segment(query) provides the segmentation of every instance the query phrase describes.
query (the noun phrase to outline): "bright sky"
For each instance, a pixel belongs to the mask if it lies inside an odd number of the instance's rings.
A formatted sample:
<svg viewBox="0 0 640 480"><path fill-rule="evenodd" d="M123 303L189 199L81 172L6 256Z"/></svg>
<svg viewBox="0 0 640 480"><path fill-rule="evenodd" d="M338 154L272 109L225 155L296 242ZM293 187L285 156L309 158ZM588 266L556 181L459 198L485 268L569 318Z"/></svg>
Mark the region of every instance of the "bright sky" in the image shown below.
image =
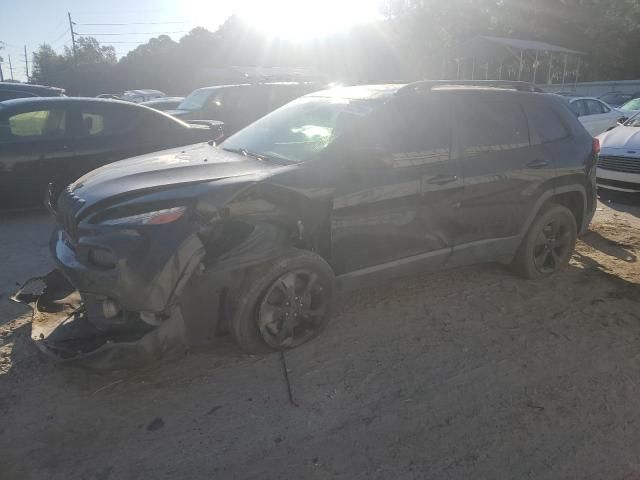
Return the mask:
<svg viewBox="0 0 640 480"><path fill-rule="evenodd" d="M10 78L8 56L11 55L14 79L25 81L24 44L27 48L29 60L33 51L42 43L48 43L57 51L62 52L65 46L71 45L67 12L71 13L76 33L96 37L100 42L114 46L118 57L123 56L138 45L159 34L167 34L176 41L194 27L199 26L214 30L235 11L244 15L250 22L272 34L278 33L296 40L300 40L375 19L378 15L377 0L111 0L107 1L83 0L0 0L0 41L5 42L5 50L0 53L4 60L2 67L5 78ZM91 25L87 24L119 24L115 25Z"/></svg>

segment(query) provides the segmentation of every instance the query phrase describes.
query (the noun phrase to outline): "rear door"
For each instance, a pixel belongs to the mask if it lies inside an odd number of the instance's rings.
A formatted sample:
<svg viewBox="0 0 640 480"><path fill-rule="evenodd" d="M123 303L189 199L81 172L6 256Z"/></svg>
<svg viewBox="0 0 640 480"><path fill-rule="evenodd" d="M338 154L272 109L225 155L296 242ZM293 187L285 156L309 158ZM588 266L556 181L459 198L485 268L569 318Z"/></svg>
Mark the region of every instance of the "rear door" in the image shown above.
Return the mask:
<svg viewBox="0 0 640 480"><path fill-rule="evenodd" d="M596 100L590 99L585 101L590 115L594 119L593 121L597 128L592 135L594 136L603 132L613 125L616 125L617 119L623 115L619 115L605 104L603 102Z"/></svg>
<svg viewBox="0 0 640 480"><path fill-rule="evenodd" d="M138 107L106 102L83 102L76 104L76 122L74 127L76 150L75 160L66 173L68 181L73 181L88 172L106 164L125 158L143 153L143 149L139 148L140 140L135 131L141 123L141 117Z"/></svg>
<svg viewBox="0 0 640 480"><path fill-rule="evenodd" d="M458 230L455 243L461 245L511 237L518 234L527 214L537 199L540 186L553 176L553 167L539 145L532 144L526 116L522 106L513 98L501 98L496 95L481 97L468 95L460 110L460 124L462 132L462 166L464 178L464 191L458 217Z"/></svg>
<svg viewBox="0 0 640 480"><path fill-rule="evenodd" d="M579 99L571 102L571 108L578 117L580 121L588 132L594 137L606 130L610 126L614 125L617 119L617 115L612 115L611 109L599 101L591 99Z"/></svg>

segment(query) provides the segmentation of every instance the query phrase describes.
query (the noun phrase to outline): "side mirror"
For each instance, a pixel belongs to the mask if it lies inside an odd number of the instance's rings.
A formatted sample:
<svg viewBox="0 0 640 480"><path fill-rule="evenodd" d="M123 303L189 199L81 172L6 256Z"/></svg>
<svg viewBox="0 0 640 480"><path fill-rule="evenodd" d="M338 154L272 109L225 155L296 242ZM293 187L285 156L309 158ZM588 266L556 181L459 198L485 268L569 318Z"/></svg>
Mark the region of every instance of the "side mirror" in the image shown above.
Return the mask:
<svg viewBox="0 0 640 480"><path fill-rule="evenodd" d="M619 124L617 125L622 125L630 118L626 117L623 117L619 118L617 122Z"/></svg>

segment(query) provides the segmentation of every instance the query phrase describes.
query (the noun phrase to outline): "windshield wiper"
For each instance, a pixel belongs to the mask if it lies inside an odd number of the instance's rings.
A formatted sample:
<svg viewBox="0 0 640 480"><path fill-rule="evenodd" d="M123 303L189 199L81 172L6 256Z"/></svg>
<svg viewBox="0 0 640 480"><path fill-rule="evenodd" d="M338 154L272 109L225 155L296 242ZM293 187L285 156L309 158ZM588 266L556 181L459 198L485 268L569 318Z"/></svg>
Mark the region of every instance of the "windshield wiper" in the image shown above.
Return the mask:
<svg viewBox="0 0 640 480"><path fill-rule="evenodd" d="M271 161L280 163L284 163L279 159L272 156L250 151L246 149L242 148L230 148L226 147L222 149L229 152L251 157L263 161Z"/></svg>

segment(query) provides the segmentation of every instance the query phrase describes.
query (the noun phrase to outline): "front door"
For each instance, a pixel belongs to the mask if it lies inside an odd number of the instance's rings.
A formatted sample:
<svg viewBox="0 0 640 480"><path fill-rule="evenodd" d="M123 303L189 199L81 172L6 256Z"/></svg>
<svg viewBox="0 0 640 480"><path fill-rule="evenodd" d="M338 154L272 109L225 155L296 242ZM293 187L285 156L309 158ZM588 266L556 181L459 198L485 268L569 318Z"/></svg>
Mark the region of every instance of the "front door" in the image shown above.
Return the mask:
<svg viewBox="0 0 640 480"><path fill-rule="evenodd" d="M336 190L332 220L333 264L338 274L392 262L434 251L434 261L443 263L451 245L452 221L462 190L462 176L459 163L451 155L452 132L450 110L444 103L414 94L394 99L371 117L367 123L354 138L342 169L337 169Z"/></svg>
<svg viewBox="0 0 640 480"><path fill-rule="evenodd" d="M11 166L5 177L8 183L5 187L6 191L13 190L20 196L33 202L39 203L43 200L48 184L57 181L67 164L73 160L74 152L74 142L69 130L69 110L61 104L52 106L22 107L7 114L7 118L1 122L8 142L2 149L2 157L10 160L5 166Z"/></svg>

